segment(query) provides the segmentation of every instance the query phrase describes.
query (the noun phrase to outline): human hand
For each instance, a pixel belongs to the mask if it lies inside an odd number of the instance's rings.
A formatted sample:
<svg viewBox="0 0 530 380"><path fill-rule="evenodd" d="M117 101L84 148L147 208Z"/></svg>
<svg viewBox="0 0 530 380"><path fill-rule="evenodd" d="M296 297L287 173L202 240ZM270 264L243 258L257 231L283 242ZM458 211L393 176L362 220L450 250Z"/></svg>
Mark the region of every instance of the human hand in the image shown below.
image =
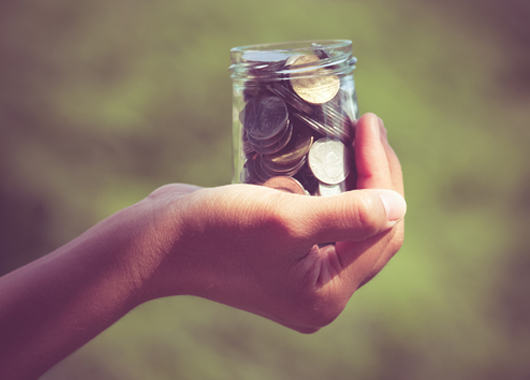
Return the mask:
<svg viewBox="0 0 530 380"><path fill-rule="evenodd" d="M405 202L399 193L403 193L402 177L399 161L387 142L385 129L374 114L366 114L358 121L355 140L356 190L332 197L312 197L288 193L264 187L244 184L201 189L194 186L179 184L167 185L153 192L144 202L152 208L155 235L147 234L151 243L149 253L142 258L137 270L145 299L181 294L196 295L260 315L301 332L313 332L334 320L343 309L354 292L378 273L399 249L403 241ZM328 242L338 242L334 245L317 246Z"/></svg>
<svg viewBox="0 0 530 380"><path fill-rule="evenodd" d="M253 185L235 185L206 189L189 185L175 184L162 187L143 200L111 216L55 251L0 278L0 377L14 379L36 378L56 363L100 333L140 303L159 297L183 294L196 295L260 315L301 332L310 333L329 323L338 316L353 293L380 271L401 246L403 239L403 217L406 208L399 162L386 140L386 132L375 115L367 114L358 121L355 140L356 190L330 197L311 197ZM337 242L333 245L318 246L329 242Z"/></svg>

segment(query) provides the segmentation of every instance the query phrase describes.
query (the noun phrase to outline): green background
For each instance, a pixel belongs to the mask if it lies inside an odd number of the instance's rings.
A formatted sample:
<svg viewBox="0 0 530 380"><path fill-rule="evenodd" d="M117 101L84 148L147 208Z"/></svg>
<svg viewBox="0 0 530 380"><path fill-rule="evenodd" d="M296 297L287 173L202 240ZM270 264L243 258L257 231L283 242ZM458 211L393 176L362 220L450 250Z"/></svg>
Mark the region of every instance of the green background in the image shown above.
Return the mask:
<svg viewBox="0 0 530 380"><path fill-rule="evenodd" d="M389 138L403 165L408 206L406 239L403 248L379 276L357 293L335 322L314 335L302 335L254 315L200 299L188 297L161 299L142 305L42 377L48 379L361 379L365 380L526 379L530 374L530 233L530 175L528 146L530 111L530 3L523 0L446 1L392 0L354 1L205 0L183 1L96 0L85 2L32 0L0 3L0 273L6 273L62 245L108 215L139 200L166 182L186 182L206 186L223 185L231 181L231 80L228 72L230 47L259 43L333 38L352 39L354 55L359 59L355 73L360 112L374 112L384 119Z"/></svg>

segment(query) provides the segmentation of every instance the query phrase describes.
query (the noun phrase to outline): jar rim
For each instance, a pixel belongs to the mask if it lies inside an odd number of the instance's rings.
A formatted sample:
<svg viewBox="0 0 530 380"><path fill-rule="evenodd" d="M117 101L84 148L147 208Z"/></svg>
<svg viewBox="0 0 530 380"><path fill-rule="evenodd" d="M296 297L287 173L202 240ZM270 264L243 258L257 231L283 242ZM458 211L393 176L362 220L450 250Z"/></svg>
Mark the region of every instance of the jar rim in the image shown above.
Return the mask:
<svg viewBox="0 0 530 380"><path fill-rule="evenodd" d="M288 51L293 52L306 50L311 48L311 44L315 43L321 45L326 48L334 49L352 46L352 41L344 39L325 39L323 40L312 40L296 41L284 42L270 43L247 45L232 48L230 51L233 53L239 52L260 51L277 51L281 52Z"/></svg>
<svg viewBox="0 0 530 380"><path fill-rule="evenodd" d="M311 40L260 44L235 47L230 50L232 63L229 69L232 73L232 78L247 80L282 80L293 74L299 77L309 77L350 73L355 68L356 58L352 56L352 42L348 40ZM319 57L318 62L307 62L294 69L285 64L291 57L307 55L315 55L315 49L321 50L325 57Z"/></svg>

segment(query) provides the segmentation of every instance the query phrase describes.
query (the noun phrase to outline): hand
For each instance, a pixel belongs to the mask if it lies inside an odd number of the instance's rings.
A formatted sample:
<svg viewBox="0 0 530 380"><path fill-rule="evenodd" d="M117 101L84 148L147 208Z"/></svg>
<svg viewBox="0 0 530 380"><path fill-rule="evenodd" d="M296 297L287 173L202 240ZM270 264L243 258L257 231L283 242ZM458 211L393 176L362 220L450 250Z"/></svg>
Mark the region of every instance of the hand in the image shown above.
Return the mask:
<svg viewBox="0 0 530 380"><path fill-rule="evenodd" d="M386 140L386 132L380 120L374 114L366 114L357 122L355 143L356 189L334 197L310 197L253 185L234 185L205 189L183 184L167 185L155 191L136 207L151 209L153 217L149 233L138 235L139 246L145 246L146 238L150 246L138 257L136 271L145 301L157 297L183 294L196 295L260 315L301 332L310 333L333 321L343 309L354 292L379 272L401 246L403 239L405 206L401 171L398 159ZM334 245L317 246L329 242L338 242Z"/></svg>
<svg viewBox="0 0 530 380"><path fill-rule="evenodd" d="M260 315L301 332L314 332L337 317L355 291L380 271L401 246L403 239L403 217L406 211L399 162L386 140L386 132L375 115L367 114L358 121L355 140L356 190L326 198L305 196L253 185L233 185L207 189L179 184L164 186L145 199L113 215L55 251L0 278L0 377L12 379L35 378L104 330L140 303L159 297L183 294L200 296ZM334 245L318 246L329 242L338 242Z"/></svg>

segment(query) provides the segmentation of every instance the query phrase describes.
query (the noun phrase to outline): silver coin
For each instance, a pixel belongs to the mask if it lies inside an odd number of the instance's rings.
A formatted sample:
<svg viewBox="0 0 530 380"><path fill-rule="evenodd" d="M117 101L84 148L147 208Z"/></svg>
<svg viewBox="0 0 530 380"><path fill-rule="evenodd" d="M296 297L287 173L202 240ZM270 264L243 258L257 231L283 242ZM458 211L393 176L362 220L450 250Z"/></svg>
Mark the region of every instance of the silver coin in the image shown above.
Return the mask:
<svg viewBox="0 0 530 380"><path fill-rule="evenodd" d="M269 140L254 140L249 137L249 142L253 149L257 152L264 155L274 154L283 149L289 142L292 136L293 128L292 123L286 123L287 127L283 133L279 135L279 139Z"/></svg>
<svg viewBox="0 0 530 380"><path fill-rule="evenodd" d="M315 177L320 181L329 185L335 185L344 181L350 172L350 166L349 162L348 151L342 142L325 138L321 138L313 144L308 155L308 160L309 166Z"/></svg>
<svg viewBox="0 0 530 380"><path fill-rule="evenodd" d="M245 105L245 112L243 118L244 126L247 130L249 139L262 140L272 140L284 131L289 116L287 107L282 99L274 96L269 96L253 100Z"/></svg>
<svg viewBox="0 0 530 380"><path fill-rule="evenodd" d="M319 182L319 187L318 191L320 196L329 196L338 195L346 191L346 186L345 182L342 182L338 184L333 185L329 185L321 182Z"/></svg>

